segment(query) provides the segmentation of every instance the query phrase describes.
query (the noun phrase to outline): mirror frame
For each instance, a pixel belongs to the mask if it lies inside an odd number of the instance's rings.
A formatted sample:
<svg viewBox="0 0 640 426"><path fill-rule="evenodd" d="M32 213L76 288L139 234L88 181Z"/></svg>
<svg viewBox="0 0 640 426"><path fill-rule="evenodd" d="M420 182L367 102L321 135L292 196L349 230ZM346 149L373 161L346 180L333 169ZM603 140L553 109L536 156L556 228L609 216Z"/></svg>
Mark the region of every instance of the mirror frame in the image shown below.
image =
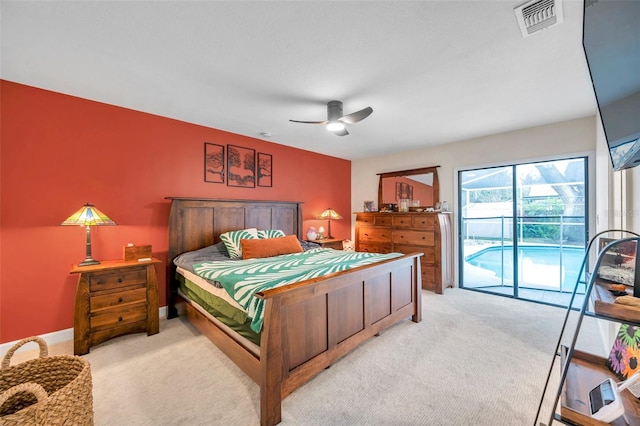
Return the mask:
<svg viewBox="0 0 640 426"><path fill-rule="evenodd" d="M378 200L378 208L379 210L383 202L383 179L391 177L407 176L423 174L433 173L433 207L439 202L439 183L437 169L440 165L428 167L412 169L392 172L378 173L379 177Z"/></svg>

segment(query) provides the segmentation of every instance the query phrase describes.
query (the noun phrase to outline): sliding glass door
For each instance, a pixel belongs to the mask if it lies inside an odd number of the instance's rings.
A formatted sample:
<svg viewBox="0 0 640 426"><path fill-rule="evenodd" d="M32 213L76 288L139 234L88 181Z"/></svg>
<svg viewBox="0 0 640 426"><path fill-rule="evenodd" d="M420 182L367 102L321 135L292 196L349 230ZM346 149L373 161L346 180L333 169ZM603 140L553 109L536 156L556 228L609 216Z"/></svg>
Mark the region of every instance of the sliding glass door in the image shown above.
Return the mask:
<svg viewBox="0 0 640 426"><path fill-rule="evenodd" d="M578 274L584 253L586 238L586 194L587 158L578 158L460 171L459 176L460 282L461 287L561 305L565 305L579 278Z"/></svg>

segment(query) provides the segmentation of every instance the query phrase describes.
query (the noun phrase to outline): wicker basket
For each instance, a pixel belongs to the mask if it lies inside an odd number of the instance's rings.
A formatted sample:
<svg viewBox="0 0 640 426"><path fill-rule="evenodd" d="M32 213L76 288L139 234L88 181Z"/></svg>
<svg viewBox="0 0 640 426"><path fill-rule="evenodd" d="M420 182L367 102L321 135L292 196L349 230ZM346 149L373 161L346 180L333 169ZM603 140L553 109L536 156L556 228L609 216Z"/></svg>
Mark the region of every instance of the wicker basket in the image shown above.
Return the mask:
<svg viewBox="0 0 640 426"><path fill-rule="evenodd" d="M30 337L15 344L4 356L0 373L0 426L25 425L93 425L93 406L90 364L82 357L66 355L48 357L48 349L45 341L39 337ZM11 357L20 346L32 341L37 342L40 347L40 357L10 367Z"/></svg>

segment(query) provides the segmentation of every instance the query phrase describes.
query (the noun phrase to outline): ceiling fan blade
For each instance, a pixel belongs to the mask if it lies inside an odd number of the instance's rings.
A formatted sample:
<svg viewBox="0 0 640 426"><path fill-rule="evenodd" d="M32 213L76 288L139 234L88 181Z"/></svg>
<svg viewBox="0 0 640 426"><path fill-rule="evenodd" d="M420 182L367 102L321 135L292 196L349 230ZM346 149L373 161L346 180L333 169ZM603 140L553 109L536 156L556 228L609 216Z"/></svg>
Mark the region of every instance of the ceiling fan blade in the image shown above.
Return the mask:
<svg viewBox="0 0 640 426"><path fill-rule="evenodd" d="M337 131L332 132L338 136L345 136L349 134L349 133L345 127L344 129Z"/></svg>
<svg viewBox="0 0 640 426"><path fill-rule="evenodd" d="M373 111L373 110L370 106L359 111L343 116L339 120L345 123L351 124L356 123L368 117Z"/></svg>
<svg viewBox="0 0 640 426"><path fill-rule="evenodd" d="M308 121L290 120L292 119L288 120L291 122L307 124L327 124L327 121Z"/></svg>

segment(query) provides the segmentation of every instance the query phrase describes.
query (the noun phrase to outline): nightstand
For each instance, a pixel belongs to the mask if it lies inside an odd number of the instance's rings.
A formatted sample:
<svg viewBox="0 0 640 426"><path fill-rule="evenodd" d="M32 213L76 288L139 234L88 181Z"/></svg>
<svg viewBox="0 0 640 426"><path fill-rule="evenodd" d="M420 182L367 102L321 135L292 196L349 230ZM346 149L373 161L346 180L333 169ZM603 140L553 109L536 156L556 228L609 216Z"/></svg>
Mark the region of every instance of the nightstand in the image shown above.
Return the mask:
<svg viewBox="0 0 640 426"><path fill-rule="evenodd" d="M103 261L97 265L83 266L73 265L70 274L79 274L76 292L74 318L74 355L82 355L89 352L89 348L114 337L130 333L145 332L150 336L159 332L159 316L157 278L155 266L160 260L153 258L148 261L125 261L121 260Z"/></svg>
<svg viewBox="0 0 640 426"><path fill-rule="evenodd" d="M312 242L318 244L323 248L332 248L338 250L342 250L343 248L343 240L341 239L323 239L319 240L315 240L311 241L309 240L307 241Z"/></svg>

